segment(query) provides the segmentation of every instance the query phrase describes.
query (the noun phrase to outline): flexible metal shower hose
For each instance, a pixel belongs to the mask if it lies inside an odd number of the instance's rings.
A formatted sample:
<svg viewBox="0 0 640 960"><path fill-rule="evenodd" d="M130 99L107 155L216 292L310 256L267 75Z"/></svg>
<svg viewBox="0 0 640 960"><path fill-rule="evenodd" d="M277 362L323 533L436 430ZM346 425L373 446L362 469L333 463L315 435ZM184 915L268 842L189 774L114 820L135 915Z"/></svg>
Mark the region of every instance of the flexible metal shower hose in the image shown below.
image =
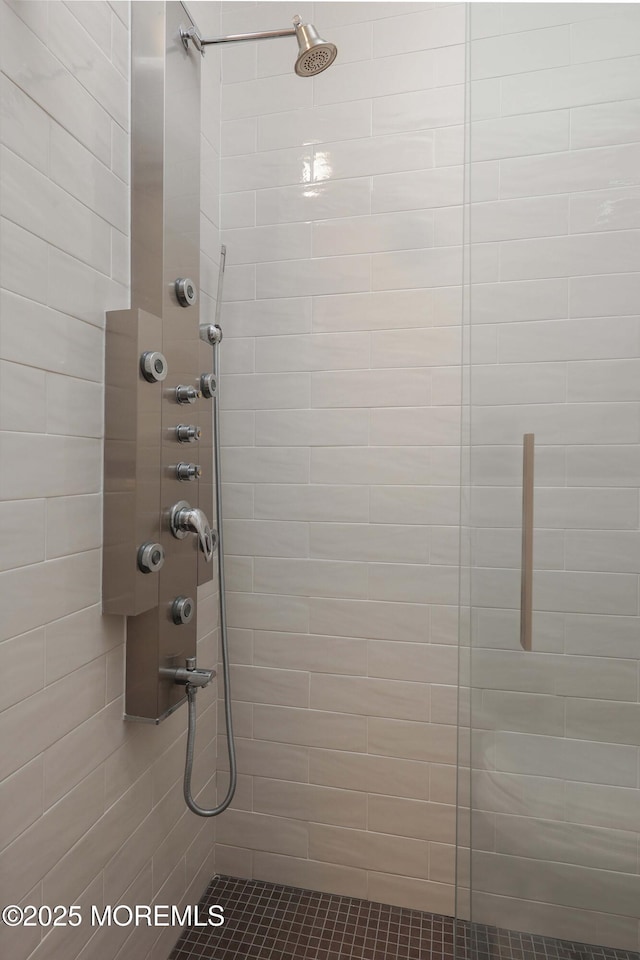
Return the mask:
<svg viewBox="0 0 640 960"><path fill-rule="evenodd" d="M196 731L196 687L188 683L186 689L188 701L188 722L187 745L184 779L184 799L190 810L201 817L214 817L225 811L232 801L237 785L237 769L232 717L227 625L223 536L222 490L221 474L219 396L220 386L220 340L213 343L213 371L217 387L213 402L213 436L216 521L218 535L217 544L219 601L225 722L229 763L229 784L225 798L218 806L209 809L199 806L193 798L191 787ZM222 279L224 272L226 250L223 245L221 253L221 269L218 289L217 320L222 297Z"/></svg>

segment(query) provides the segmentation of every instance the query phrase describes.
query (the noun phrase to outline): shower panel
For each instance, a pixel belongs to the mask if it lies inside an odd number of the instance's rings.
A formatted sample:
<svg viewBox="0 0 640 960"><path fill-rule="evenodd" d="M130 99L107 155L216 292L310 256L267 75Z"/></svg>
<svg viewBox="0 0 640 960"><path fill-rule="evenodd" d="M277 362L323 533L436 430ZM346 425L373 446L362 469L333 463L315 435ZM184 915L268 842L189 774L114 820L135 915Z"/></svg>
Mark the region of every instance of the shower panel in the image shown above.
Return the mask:
<svg viewBox="0 0 640 960"><path fill-rule="evenodd" d="M212 680L215 672L195 667L197 586L211 579L217 533L211 530L214 484L219 487L220 457L216 448L214 477L212 420L214 411L218 438L217 386L221 329L218 323L200 325L198 290L200 249L200 64L207 45L292 36L298 41L295 73L306 78L322 72L334 61L338 49L296 16L290 29L203 39L184 3L155 1L132 4L132 110L131 309L107 314L105 417L105 472L103 610L127 616L126 683L126 713L129 718L159 722L188 697L191 751L195 727L195 692ZM223 570L218 570L226 695L229 691ZM213 815L230 803L233 787L221 807L201 814ZM220 526L221 502L217 488L215 514ZM185 794L188 805L195 809L186 777ZM220 281L223 275L225 251L222 247ZM221 542L218 546L219 568L223 564Z"/></svg>
<svg viewBox="0 0 640 960"><path fill-rule="evenodd" d="M107 314L103 611L127 616L126 716L158 722L186 699L179 673L195 666L197 585L212 579L215 536L208 524L213 512L212 409L215 381L211 373L211 347L200 338L199 287L200 231L200 57L183 46L179 32L185 21L185 10L181 3L146 2L132 4L132 254L131 309Z"/></svg>

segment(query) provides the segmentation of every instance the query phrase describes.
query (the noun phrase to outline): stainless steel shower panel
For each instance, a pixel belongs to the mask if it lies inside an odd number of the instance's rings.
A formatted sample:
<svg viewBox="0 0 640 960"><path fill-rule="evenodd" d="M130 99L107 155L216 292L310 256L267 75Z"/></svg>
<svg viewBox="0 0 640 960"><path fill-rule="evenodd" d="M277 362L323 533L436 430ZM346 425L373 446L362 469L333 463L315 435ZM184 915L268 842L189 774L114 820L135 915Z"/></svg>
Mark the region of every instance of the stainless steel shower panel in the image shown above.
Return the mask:
<svg viewBox="0 0 640 960"><path fill-rule="evenodd" d="M194 429L190 459L202 463L201 478L188 483L190 503L208 517L213 515L211 440L212 419L211 401L202 398L199 388L202 358L199 335L200 297L185 308L179 301L175 278L189 278L194 291L199 288L200 232L200 56L193 50L185 51L178 29L185 16L181 3L153 1L132 3L132 307L161 318L162 338L144 348L163 352L169 372L163 383L149 384L138 373L143 386L159 392L157 446L157 519L152 538L162 544L166 559L160 571L139 576L157 583L157 605L127 620L126 712L129 717L157 721L170 713L184 698L184 689L175 684L164 671L181 666L196 653L196 616L174 620L177 599L197 597L197 584L213 577L213 562L199 563L198 539L194 534L179 540L172 535L168 521L172 507L184 497L185 485L176 468L185 459L177 431L184 426L185 410ZM193 401L186 407L177 401L176 387L186 387Z"/></svg>

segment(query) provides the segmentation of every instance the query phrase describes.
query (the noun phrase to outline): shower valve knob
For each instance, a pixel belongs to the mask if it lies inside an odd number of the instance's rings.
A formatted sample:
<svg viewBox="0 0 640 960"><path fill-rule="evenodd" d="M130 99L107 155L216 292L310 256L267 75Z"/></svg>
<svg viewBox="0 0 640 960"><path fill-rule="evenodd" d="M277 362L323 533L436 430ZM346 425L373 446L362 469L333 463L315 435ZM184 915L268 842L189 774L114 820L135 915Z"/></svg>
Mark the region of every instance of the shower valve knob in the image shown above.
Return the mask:
<svg viewBox="0 0 640 960"><path fill-rule="evenodd" d="M217 383L215 375L212 373L206 373L201 375L200 380L200 388L202 395L205 399L212 399L215 395L217 388Z"/></svg>
<svg viewBox="0 0 640 960"><path fill-rule="evenodd" d="M188 278L180 278L175 281L174 287L177 299L179 303L182 307L188 307L195 304L197 300L197 289L193 281Z"/></svg>
<svg viewBox="0 0 640 960"><path fill-rule="evenodd" d="M193 404L201 395L201 391L190 385L179 385L176 389L176 401L181 404Z"/></svg>
<svg viewBox="0 0 640 960"><path fill-rule="evenodd" d="M202 470L201 466L197 464L180 462L176 467L176 475L178 480L185 481L193 481L202 477Z"/></svg>
<svg viewBox="0 0 640 960"><path fill-rule="evenodd" d="M176 427L176 439L181 443L193 442L201 439L201 431L200 427L193 425L187 425L181 424Z"/></svg>
<svg viewBox="0 0 640 960"><path fill-rule="evenodd" d="M140 358L140 366L141 372L145 379L150 382L161 382L166 378L168 370L167 361L163 354L157 351L145 351Z"/></svg>

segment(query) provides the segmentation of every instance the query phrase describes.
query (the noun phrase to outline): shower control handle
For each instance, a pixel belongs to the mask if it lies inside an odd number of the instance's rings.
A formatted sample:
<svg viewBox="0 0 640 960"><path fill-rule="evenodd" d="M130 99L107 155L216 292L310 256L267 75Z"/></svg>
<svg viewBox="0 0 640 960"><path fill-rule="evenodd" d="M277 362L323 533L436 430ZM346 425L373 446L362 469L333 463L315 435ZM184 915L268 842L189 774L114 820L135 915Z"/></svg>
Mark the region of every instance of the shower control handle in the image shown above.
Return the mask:
<svg viewBox="0 0 640 960"><path fill-rule="evenodd" d="M178 539L183 539L190 533L194 533L198 536L199 545L207 562L212 561L213 553L217 540L216 534L212 531L206 516L201 509L192 507L185 501L179 501L171 508L169 520L172 534Z"/></svg>
<svg viewBox="0 0 640 960"><path fill-rule="evenodd" d="M185 662L185 667L173 668L161 668L159 672L161 676L172 681L177 684L184 685L190 685L196 687L205 687L216 677L216 671L212 669L196 668L196 657L188 657Z"/></svg>

